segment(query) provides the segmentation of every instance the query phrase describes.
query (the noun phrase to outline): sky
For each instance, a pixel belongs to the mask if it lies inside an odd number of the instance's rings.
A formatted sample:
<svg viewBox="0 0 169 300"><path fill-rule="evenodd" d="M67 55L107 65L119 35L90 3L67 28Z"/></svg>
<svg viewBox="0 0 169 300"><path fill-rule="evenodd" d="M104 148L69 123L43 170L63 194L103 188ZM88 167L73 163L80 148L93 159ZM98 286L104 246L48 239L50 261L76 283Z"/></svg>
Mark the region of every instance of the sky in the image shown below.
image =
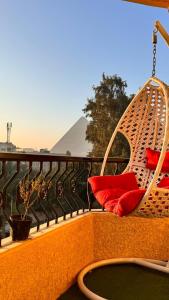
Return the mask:
<svg viewBox="0 0 169 300"><path fill-rule="evenodd" d="M88 98L92 97L92 86L99 84L103 72L107 75L117 74L128 83L127 94L135 93L152 74L152 47L151 38L154 22L159 19L169 33L169 13L164 9L156 8L124 2L119 0L0 0L0 122L0 141L6 141L6 122L12 122L11 141L18 147L46 148L50 149L83 114L82 110L85 106ZM158 35L157 64L157 75L161 80L169 82L169 50L162 38Z"/></svg>

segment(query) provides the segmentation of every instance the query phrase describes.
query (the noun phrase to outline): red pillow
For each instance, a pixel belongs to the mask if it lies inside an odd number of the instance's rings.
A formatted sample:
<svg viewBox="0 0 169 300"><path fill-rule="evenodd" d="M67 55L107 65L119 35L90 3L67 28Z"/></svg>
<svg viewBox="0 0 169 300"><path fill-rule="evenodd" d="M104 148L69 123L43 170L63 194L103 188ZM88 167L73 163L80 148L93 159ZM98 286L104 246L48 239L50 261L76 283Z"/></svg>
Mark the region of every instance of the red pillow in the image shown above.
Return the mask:
<svg viewBox="0 0 169 300"><path fill-rule="evenodd" d="M146 168L153 170L155 170L160 156L160 152L158 151L153 150L149 148L147 148L146 151L146 160L147 158ZM165 172L169 172L169 151L167 152L166 152L164 161L162 166L162 170L160 171Z"/></svg>
<svg viewBox="0 0 169 300"><path fill-rule="evenodd" d="M163 177L159 183L158 182L158 187L167 187L168 189L169 185L169 177Z"/></svg>
<svg viewBox="0 0 169 300"><path fill-rule="evenodd" d="M108 211L112 212L117 215L121 217L127 215L135 209L140 202L146 191L145 189L137 189L135 190L129 191L125 193L118 199L112 199L105 203L105 207Z"/></svg>
<svg viewBox="0 0 169 300"><path fill-rule="evenodd" d="M123 189L127 191L131 190L138 189L138 186L134 172L130 172L122 174L111 176L112 175L99 176L95 176L88 178L88 182L90 183L92 190L94 194L99 191L102 190L106 189L119 188Z"/></svg>
<svg viewBox="0 0 169 300"><path fill-rule="evenodd" d="M101 190L95 193L95 196L98 202L103 206L104 206L107 201L118 198L125 193L126 193L126 190L119 188L110 188L112 189L107 189Z"/></svg>

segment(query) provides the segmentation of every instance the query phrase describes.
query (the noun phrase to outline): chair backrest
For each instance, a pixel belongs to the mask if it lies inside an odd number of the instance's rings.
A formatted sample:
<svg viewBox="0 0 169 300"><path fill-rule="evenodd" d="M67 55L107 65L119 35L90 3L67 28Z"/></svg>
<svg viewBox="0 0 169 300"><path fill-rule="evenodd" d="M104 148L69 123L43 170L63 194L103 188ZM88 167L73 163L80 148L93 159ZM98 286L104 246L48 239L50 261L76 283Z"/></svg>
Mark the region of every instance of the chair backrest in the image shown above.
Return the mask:
<svg viewBox="0 0 169 300"><path fill-rule="evenodd" d="M103 175L107 159L115 137L118 132L122 133L126 138L130 146L130 160L128 165L124 172L133 171L137 174L137 178L138 182L141 187L147 188L152 180L155 182L161 177L161 170L163 161L165 156L165 152L168 148L169 136L169 90L168 86L158 79L153 77L146 82L142 89L140 89L124 113L119 122L113 134L106 151L100 175ZM146 148L150 148L161 152L160 158L155 171L150 170L146 168Z"/></svg>

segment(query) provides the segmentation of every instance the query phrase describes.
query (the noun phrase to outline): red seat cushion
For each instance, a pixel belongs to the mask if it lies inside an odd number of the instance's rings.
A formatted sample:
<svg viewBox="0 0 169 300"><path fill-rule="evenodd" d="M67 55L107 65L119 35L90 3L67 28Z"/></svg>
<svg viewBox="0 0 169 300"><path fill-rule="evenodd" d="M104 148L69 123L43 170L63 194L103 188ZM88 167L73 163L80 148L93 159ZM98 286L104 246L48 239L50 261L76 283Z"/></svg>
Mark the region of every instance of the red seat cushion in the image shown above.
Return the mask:
<svg viewBox="0 0 169 300"><path fill-rule="evenodd" d="M147 148L146 151L146 157L147 161L146 166L148 169L155 170L158 163L159 158L160 156L160 152L158 151L153 150L149 148ZM162 170L160 171L165 172L169 172L169 151L167 151L165 155L165 158L162 166Z"/></svg>
<svg viewBox="0 0 169 300"><path fill-rule="evenodd" d="M158 182L158 187L162 187L169 188L169 177L163 177L159 183Z"/></svg>
<svg viewBox="0 0 169 300"><path fill-rule="evenodd" d="M95 193L95 196L98 202L99 202L103 207L105 203L111 199L111 200L114 199L118 198L123 194L127 191L126 190L118 188L113 188L111 189L106 189L99 191Z"/></svg>
<svg viewBox="0 0 169 300"><path fill-rule="evenodd" d="M135 190L129 191L123 194L120 198L116 199L112 199L112 201L109 197L109 202L108 200L105 204L106 211L107 210L121 217L124 216L125 216L132 212L137 206L141 200L144 195L146 191L145 189L137 189Z"/></svg>
<svg viewBox="0 0 169 300"><path fill-rule="evenodd" d="M139 189L134 172L131 172L123 174L114 176L98 176L90 177L88 180L91 186L93 192L98 202L108 210L118 215L119 216L123 216L128 214L135 209L138 204L142 198L146 190L142 189Z"/></svg>
<svg viewBox="0 0 169 300"><path fill-rule="evenodd" d="M137 189L138 187L137 181L135 176L134 172L129 172L123 174L111 176L112 175L100 176L95 176L88 178L88 182L90 183L92 190L94 194L99 191L101 190L114 188L118 188L123 189L127 191Z"/></svg>

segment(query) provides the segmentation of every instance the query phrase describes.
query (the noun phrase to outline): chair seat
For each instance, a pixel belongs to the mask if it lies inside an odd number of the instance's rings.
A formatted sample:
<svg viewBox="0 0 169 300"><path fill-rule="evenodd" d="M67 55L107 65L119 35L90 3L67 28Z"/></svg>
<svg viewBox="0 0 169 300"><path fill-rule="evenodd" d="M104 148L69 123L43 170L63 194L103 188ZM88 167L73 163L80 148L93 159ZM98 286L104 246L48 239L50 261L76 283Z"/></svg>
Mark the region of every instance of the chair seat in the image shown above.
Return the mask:
<svg viewBox="0 0 169 300"><path fill-rule="evenodd" d="M109 211L112 212L120 217L125 216L132 212L138 205L142 199L146 191L146 189L135 189L137 190L128 191L124 193L118 198L111 199L111 197L105 202L104 206L108 212Z"/></svg>
<svg viewBox="0 0 169 300"><path fill-rule="evenodd" d="M107 210L116 214L119 216L123 216L127 215L134 210L141 200L146 191L147 190L139 188L134 172L129 172L123 174L112 176L94 176L89 178L88 180L91 186L93 192L97 201Z"/></svg>
<svg viewBox="0 0 169 300"><path fill-rule="evenodd" d="M107 189L101 190L95 193L95 197L100 204L100 205L104 206L107 202L120 197L125 193L128 192L124 189L120 188L110 188L112 189Z"/></svg>

